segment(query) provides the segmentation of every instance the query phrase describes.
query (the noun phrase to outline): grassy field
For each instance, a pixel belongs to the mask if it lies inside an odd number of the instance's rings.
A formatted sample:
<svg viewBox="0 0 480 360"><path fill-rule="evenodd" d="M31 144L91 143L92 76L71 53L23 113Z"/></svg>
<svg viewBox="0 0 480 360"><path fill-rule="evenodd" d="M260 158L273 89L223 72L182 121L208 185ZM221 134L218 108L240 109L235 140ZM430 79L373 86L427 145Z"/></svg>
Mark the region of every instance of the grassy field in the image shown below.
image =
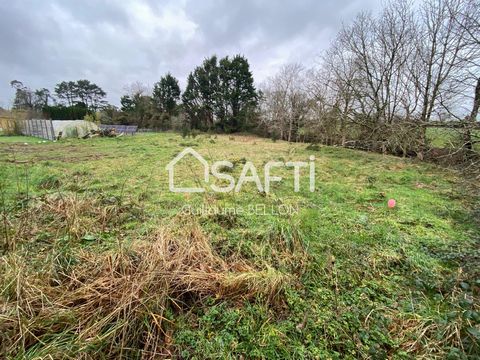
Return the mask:
<svg viewBox="0 0 480 360"><path fill-rule="evenodd" d="M444 128L427 128L427 138L431 146L434 147L439 148L456 149L463 144L463 135L460 129ZM478 140L480 137L480 131L475 129L472 133L473 140ZM476 142L473 147L475 151L480 151L480 143Z"/></svg>
<svg viewBox="0 0 480 360"><path fill-rule="evenodd" d="M0 358L31 359L50 358L95 359L112 358L279 359L431 358L476 359L480 353L480 236L478 188L449 171L412 160L338 148L286 143L246 136L201 135L187 139L172 133L42 143L25 137L0 137L2 215L0 273ZM308 161L310 155L315 155L316 192L308 191L308 176L302 176L299 193L293 192L293 170L275 169L285 180L274 184L270 194L261 193L250 183L238 193L213 193L182 194L169 192L166 166L184 147L192 147L209 161L228 160L235 164L231 174L237 179L245 161L252 161L259 171L267 161ZM175 168L176 179L183 185L201 184L201 168L190 159ZM396 198L397 206L389 210L387 200Z"/></svg>

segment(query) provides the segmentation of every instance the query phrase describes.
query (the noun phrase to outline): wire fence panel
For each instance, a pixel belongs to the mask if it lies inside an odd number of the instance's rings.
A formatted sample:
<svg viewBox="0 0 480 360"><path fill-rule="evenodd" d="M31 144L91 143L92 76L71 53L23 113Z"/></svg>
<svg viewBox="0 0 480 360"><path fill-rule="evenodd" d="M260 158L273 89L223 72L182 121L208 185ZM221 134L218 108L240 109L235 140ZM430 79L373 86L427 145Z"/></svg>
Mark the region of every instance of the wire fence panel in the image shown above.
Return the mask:
<svg viewBox="0 0 480 360"><path fill-rule="evenodd" d="M136 125L114 125L100 124L99 127L102 130L113 130L117 133L121 133L129 135L133 135L137 132L138 126Z"/></svg>
<svg viewBox="0 0 480 360"><path fill-rule="evenodd" d="M55 136L53 127L52 120L40 119L28 119L23 121L22 130L22 134L30 136L37 137L49 140L55 140Z"/></svg>

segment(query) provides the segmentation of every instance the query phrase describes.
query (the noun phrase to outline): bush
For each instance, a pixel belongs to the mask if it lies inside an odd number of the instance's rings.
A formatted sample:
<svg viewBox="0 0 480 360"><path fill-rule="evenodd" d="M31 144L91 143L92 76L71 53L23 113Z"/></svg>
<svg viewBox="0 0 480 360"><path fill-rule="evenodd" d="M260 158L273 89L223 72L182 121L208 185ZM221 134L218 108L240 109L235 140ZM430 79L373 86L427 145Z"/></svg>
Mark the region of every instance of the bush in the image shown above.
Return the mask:
<svg viewBox="0 0 480 360"><path fill-rule="evenodd" d="M315 151L319 151L321 149L320 145L319 145L315 143L310 143L306 148L306 150Z"/></svg>
<svg viewBox="0 0 480 360"><path fill-rule="evenodd" d="M194 140L199 134L200 136L201 132L202 131L196 130L198 129L195 129L191 130L190 134Z"/></svg>
<svg viewBox="0 0 480 360"><path fill-rule="evenodd" d="M190 134L190 130L189 128L185 126L186 127L182 127L181 132L182 130L182 138L185 138L189 136Z"/></svg>
<svg viewBox="0 0 480 360"><path fill-rule="evenodd" d="M78 105L68 106L61 105L53 106L46 106L42 109L44 117L54 120L75 120L84 119L89 113L87 107L83 104L76 104Z"/></svg>

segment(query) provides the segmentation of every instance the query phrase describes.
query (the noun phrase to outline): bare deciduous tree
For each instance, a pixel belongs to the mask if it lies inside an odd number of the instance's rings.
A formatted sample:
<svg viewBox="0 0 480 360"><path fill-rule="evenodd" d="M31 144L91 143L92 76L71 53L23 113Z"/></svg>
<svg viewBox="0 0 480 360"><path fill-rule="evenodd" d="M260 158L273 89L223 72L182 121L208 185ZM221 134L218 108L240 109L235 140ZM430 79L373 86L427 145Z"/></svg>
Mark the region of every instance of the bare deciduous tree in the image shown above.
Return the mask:
<svg viewBox="0 0 480 360"><path fill-rule="evenodd" d="M277 75L268 79L263 87L262 91L264 96L263 110L265 115L264 120L271 131L276 132L280 138L289 141L298 141L298 130L305 119L308 109L308 99L305 91L304 70L302 66L298 64L287 64L282 67Z"/></svg>

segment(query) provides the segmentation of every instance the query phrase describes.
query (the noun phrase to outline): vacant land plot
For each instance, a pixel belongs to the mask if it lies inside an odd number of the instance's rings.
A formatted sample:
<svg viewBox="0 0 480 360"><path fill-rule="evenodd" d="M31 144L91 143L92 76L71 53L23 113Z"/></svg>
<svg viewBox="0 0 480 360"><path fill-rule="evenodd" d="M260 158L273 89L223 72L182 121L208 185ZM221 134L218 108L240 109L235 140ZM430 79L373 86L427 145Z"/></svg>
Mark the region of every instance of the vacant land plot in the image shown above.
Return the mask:
<svg viewBox="0 0 480 360"><path fill-rule="evenodd" d="M0 357L25 358L140 358L176 357L185 358L445 358L475 358L479 354L480 219L475 186L449 172L432 165L394 157L337 148L291 144L244 136L201 136L185 139L172 133L41 143L33 139L0 137L1 201L2 209L0 275ZM192 147L209 161L230 160L235 166L229 173L237 179L246 161L252 161L259 171L267 161L308 161L310 154L316 157L316 191L309 192L307 176L302 177L299 192L293 192L294 178L291 168L275 170L285 181L274 183L270 194L259 193L253 184L245 185L239 193L213 193L182 194L169 192L167 165L184 147ZM190 159L175 168L175 179L184 186L201 185L202 169ZM389 198L396 199L396 208L387 208Z"/></svg>

